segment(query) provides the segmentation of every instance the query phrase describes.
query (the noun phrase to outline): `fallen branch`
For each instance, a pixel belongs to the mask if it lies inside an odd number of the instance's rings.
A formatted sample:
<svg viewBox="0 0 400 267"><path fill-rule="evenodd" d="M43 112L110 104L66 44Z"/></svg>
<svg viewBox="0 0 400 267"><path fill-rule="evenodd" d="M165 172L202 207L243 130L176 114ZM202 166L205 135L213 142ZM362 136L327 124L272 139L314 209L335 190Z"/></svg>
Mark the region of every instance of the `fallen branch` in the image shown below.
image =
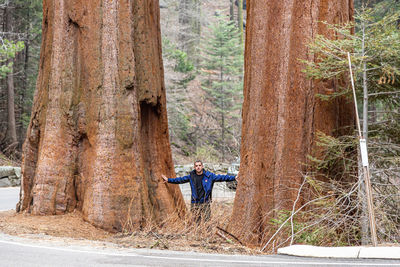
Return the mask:
<svg viewBox="0 0 400 267"><path fill-rule="evenodd" d="M302 190L302 189L306 182L306 178L304 178L302 183L298 191L296 200L294 201L292 209L292 215L295 212L295 208L300 198L300 193ZM290 245L292 245L294 240L294 231L293 216L291 216L291 220L290 218L291 224L291 234L292 232L291 238Z"/></svg>
<svg viewBox="0 0 400 267"><path fill-rule="evenodd" d="M301 210L308 205L314 202L327 198L334 196L332 195L329 195L322 197L312 200L311 201L306 203L293 213L292 213L290 217L284 221L278 229L272 236L268 241L263 247L260 251L264 251L265 249L274 238L280 231L288 221L290 221L293 216L295 215Z"/></svg>
<svg viewBox="0 0 400 267"><path fill-rule="evenodd" d="M230 236L235 240L241 245L243 246L243 243L235 236L224 229L218 226L216 228L221 231Z"/></svg>
<svg viewBox="0 0 400 267"><path fill-rule="evenodd" d="M14 142L12 143L3 150L4 154L8 155L12 155L12 150L16 150L15 149L18 145L19 143L18 142Z"/></svg>
<svg viewBox="0 0 400 267"><path fill-rule="evenodd" d="M216 236L217 235L222 238L224 239L229 243L233 243L233 241L225 236L225 235L221 233L217 230L216 232Z"/></svg>

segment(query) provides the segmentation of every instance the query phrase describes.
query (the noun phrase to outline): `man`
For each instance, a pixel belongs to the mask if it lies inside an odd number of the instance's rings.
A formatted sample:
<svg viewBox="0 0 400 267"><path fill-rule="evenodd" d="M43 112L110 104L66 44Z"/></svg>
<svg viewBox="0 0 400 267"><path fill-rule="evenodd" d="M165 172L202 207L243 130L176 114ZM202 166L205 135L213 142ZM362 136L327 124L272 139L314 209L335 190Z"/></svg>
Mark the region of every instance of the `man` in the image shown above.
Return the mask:
<svg viewBox="0 0 400 267"><path fill-rule="evenodd" d="M191 212L194 214L196 222L199 223L203 220L207 222L210 218L211 212L210 205L212 198L212 191L214 182L230 181L234 181L238 176L221 175L217 175L211 172L204 170L202 161L198 160L194 162L194 170L191 171L189 175L181 177L173 178L168 178L164 175L162 175L164 182L179 184L190 182L191 192Z"/></svg>

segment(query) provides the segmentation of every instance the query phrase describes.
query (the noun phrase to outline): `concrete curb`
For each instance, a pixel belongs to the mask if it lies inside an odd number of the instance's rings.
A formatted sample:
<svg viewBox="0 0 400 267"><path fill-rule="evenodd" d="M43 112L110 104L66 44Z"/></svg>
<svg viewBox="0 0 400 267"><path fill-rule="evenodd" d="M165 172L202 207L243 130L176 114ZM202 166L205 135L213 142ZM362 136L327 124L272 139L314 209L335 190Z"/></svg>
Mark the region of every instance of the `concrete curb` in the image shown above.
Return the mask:
<svg viewBox="0 0 400 267"><path fill-rule="evenodd" d="M374 259L399 259L400 261L400 247L363 247L360 252L359 257L360 258L367 259L365 258Z"/></svg>
<svg viewBox="0 0 400 267"><path fill-rule="evenodd" d="M322 247L306 245L294 245L278 249L278 254L305 257L330 258L343 258L366 259L400 259L400 247L361 247L363 246L355 247Z"/></svg>

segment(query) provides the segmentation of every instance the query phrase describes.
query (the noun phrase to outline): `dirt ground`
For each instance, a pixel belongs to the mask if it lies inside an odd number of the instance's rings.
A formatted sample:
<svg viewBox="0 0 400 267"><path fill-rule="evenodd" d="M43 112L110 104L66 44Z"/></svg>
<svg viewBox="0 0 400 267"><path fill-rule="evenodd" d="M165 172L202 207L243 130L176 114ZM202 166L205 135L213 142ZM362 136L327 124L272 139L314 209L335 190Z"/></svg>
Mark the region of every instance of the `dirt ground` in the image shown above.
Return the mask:
<svg viewBox="0 0 400 267"><path fill-rule="evenodd" d="M0 166L20 166L20 162L12 160L8 158L3 154L0 151Z"/></svg>
<svg viewBox="0 0 400 267"><path fill-rule="evenodd" d="M250 249L241 245L228 235L217 229L216 224L223 228L227 221L227 210L231 208L231 204L221 204L214 204L213 217L206 227L198 227L193 223L187 221L170 229L164 229L156 227L149 227L141 231L130 233L126 232L118 233L110 233L101 229L97 228L83 220L80 212L78 211L64 215L50 216L34 216L27 214L20 214L13 211L6 211L0 212L0 232L10 235L35 239L51 238L59 241L66 240L89 241L99 241L121 247L165 249L183 251L192 251L212 253L235 254L261 254L256 250Z"/></svg>

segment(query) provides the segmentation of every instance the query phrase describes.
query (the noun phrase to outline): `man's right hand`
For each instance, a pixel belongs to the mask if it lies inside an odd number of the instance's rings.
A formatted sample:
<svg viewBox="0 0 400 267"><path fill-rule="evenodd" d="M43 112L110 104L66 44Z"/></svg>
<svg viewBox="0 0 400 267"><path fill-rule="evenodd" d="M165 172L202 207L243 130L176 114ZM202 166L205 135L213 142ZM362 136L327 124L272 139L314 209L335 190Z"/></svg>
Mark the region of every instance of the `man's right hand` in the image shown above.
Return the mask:
<svg viewBox="0 0 400 267"><path fill-rule="evenodd" d="M168 182L168 178L164 175L162 174L161 176L163 180L164 183L167 183Z"/></svg>

